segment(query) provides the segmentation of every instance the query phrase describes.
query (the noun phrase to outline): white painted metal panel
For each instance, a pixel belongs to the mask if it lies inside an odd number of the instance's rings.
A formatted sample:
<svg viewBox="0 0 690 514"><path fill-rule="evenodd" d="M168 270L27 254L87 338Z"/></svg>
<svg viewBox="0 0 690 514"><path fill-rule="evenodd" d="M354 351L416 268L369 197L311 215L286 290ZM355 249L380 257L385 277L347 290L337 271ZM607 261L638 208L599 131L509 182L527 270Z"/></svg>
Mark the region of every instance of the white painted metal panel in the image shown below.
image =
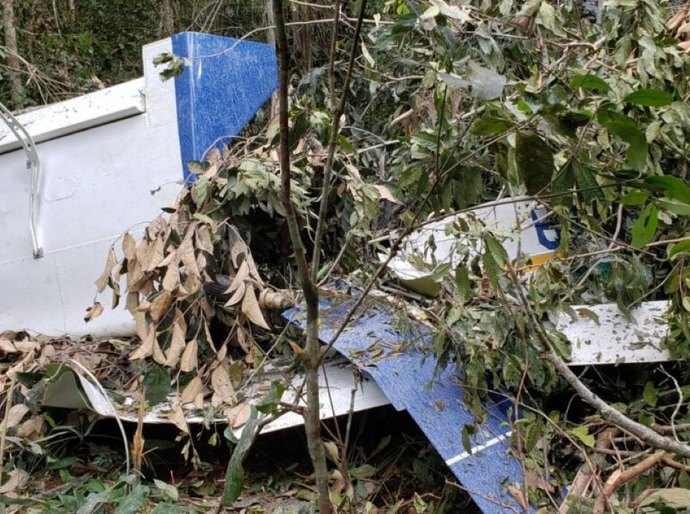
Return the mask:
<svg viewBox="0 0 690 514"><path fill-rule="evenodd" d="M470 212L452 216L426 225L410 234L402 244L400 253L389 262L389 270L407 287L419 293L431 296L437 295L441 289L440 282L433 277L434 268L443 264L455 265L464 254L472 256L482 251L482 244L480 238L460 237L447 234L447 227L451 226L459 220L464 220L477 234L486 229L492 232L500 239L511 261L521 257L529 257L535 265L553 258L558 240L557 231L545 227L542 218L548 214L537 202L527 197L514 198L514 203L497 204L491 203L480 205ZM415 261L425 263L425 269L419 269L413 262L413 256ZM387 257L382 255L381 260Z"/></svg>
<svg viewBox="0 0 690 514"><path fill-rule="evenodd" d="M355 382L352 368L342 363L334 362L326 362L320 371L320 402L322 419L327 419L347 414L351 408L352 390L356 389L353 408L357 412L389 404L388 400L374 381L368 378ZM138 413L131 407L134 403L134 399L130 397L125 399L124 404L130 408L112 410L115 404L110 398L105 397L101 391L78 366L70 367L79 381L86 398L77 390L75 380L68 379L48 384L44 398L44 405L74 409L89 408L104 417L117 417L122 420L134 423L138 423ZM305 424L304 417L291 411L264 427L263 434ZM143 417L143 422L149 424L173 424L170 418L171 406L167 401L155 407ZM186 413L187 424L202 424L207 422L205 416L199 415L192 404L182 405ZM292 381L282 400L290 403L295 399L292 391L300 387L304 379L304 375L297 375ZM259 394L246 391L249 403L255 403L262 398ZM282 375L275 373L267 373L264 382L274 379L280 380ZM239 427L233 431L237 438L241 435L243 427ZM228 423L222 416L215 420L220 423Z"/></svg>
<svg viewBox="0 0 690 514"><path fill-rule="evenodd" d="M574 365L634 363L652 363L672 360L668 350L662 347L661 343L668 330L668 326L662 317L669 307L667 301L643 302L632 311L632 319L627 319L615 304L608 304L585 306L575 306L574 310L586 309L594 313L599 320L595 320L583 314L578 314L578 319L573 321L567 314L561 314L557 324L557 329L564 333L572 345L572 357L569 364Z"/></svg>
<svg viewBox="0 0 690 514"><path fill-rule="evenodd" d="M144 87L146 82L141 78L102 90L44 107L35 109L17 116L18 120L31 135L35 143L42 142L96 126L145 112ZM21 144L14 135L7 127L0 126L0 154L19 148Z"/></svg>
<svg viewBox="0 0 690 514"><path fill-rule="evenodd" d="M37 145L43 171L38 217L38 232L44 248L44 259L33 259L29 223L30 176L27 171L23 151L15 150L0 155L0 330L26 328L49 335L120 334L133 332L133 322L128 314L107 312L88 326L83 320L84 311L94 299L95 291L94 281L101 275L109 244L127 230L139 230L160 213L161 208L171 204L181 189L182 177L175 102L174 82L161 82L152 62L154 56L171 48L169 39L144 47L145 78L135 81L138 87L146 87L146 112L46 141ZM108 307L111 299L108 294L101 301ZM43 108L26 115L40 116ZM53 112L56 106L47 106L47 112Z"/></svg>

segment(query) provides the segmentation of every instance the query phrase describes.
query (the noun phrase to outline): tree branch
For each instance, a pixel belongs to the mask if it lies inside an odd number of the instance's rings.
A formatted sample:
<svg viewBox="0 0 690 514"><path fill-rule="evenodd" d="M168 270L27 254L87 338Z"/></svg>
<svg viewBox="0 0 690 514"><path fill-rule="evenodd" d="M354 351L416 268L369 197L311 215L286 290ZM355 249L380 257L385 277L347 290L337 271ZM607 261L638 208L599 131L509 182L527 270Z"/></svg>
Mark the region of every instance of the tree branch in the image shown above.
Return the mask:
<svg viewBox="0 0 690 514"><path fill-rule="evenodd" d="M367 0L361 0L361 3L351 49L347 72L339 105L334 111L332 125L327 153L327 159L324 168L318 219L314 240L314 247L312 255L312 281L316 281L318 275L321 250L321 242L325 229L328 204L328 195L331 188L334 160L340 126L340 120L343 115L348 98L350 81L351 81L355 58L357 51L357 46L360 36ZM330 70L333 75L333 61L335 57L336 42L339 14L339 8L335 14L336 24L334 30L334 41L332 41ZM331 78L332 98L335 94L333 89L335 80Z"/></svg>
<svg viewBox="0 0 690 514"><path fill-rule="evenodd" d="M288 104L288 80L289 58L282 0L273 0L273 7L276 29L276 44L278 57L280 85L279 90L280 163L281 190L280 192L281 202L284 208L298 274L305 300L307 315L306 346L304 358L305 378L307 393L307 408L305 418L305 429L308 447L314 470L318 499L318 506L320 514L330 514L332 510L328 488L328 476L325 452L321 435L318 373L320 359L320 345L318 337L319 297L317 288L311 279L305 250L301 237L300 227L291 197L291 168L288 138L289 133Z"/></svg>

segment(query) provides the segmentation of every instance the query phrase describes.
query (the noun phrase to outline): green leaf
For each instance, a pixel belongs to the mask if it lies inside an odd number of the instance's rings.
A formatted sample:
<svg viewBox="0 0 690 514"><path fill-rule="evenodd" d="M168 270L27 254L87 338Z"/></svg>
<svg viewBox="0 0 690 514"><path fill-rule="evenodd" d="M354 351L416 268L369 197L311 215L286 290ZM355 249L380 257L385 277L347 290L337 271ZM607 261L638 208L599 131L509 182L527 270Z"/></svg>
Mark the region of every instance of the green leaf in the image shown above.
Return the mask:
<svg viewBox="0 0 690 514"><path fill-rule="evenodd" d="M250 449L258 433L259 418L255 414L255 409L252 416L244 427L238 443L233 452L226 471L224 488L221 503L222 506L229 507L240 497L244 484L244 470L243 466L244 460Z"/></svg>
<svg viewBox="0 0 690 514"><path fill-rule="evenodd" d="M518 172L527 189L528 194L535 195L541 192L547 188L551 182L554 172L554 160L553 153L545 141L535 133L517 133L516 148L516 161Z"/></svg>
<svg viewBox="0 0 690 514"><path fill-rule="evenodd" d="M376 468L369 464L364 464L351 469L350 472L352 476L358 479L364 479L372 477L376 472Z"/></svg>
<svg viewBox="0 0 690 514"><path fill-rule="evenodd" d="M658 212L657 207L653 204L649 204L642 212L632 228L632 238L631 245L634 247L639 248L647 244L653 240L658 224Z"/></svg>
<svg viewBox="0 0 690 514"><path fill-rule="evenodd" d="M471 133L478 136L485 136L503 133L513 128L514 124L512 121L494 116L484 116L476 121L472 126Z"/></svg>
<svg viewBox="0 0 690 514"><path fill-rule="evenodd" d="M624 205L629 206L637 206L641 205L645 203L649 196L648 192L638 190L634 190L625 194L620 198L620 202Z"/></svg>
<svg viewBox="0 0 690 514"><path fill-rule="evenodd" d="M660 208L681 216L690 216L690 204L684 203L674 200L663 198L656 201Z"/></svg>
<svg viewBox="0 0 690 514"><path fill-rule="evenodd" d="M572 206L572 193L567 193L572 190L575 185L575 177L572 163L569 163L565 168L556 173L552 185L552 193L565 193L561 195L555 196L552 200L552 204L568 207Z"/></svg>
<svg viewBox="0 0 690 514"><path fill-rule="evenodd" d="M637 105L644 106L659 107L668 105L673 102L673 97L670 93L656 89L641 89L628 95L624 99L623 101Z"/></svg>
<svg viewBox="0 0 690 514"><path fill-rule="evenodd" d="M570 86L574 89L583 88L581 89L596 91L606 91L610 90L610 86L602 79L594 75L586 74L588 75L575 75L570 82Z"/></svg>
<svg viewBox="0 0 690 514"><path fill-rule="evenodd" d="M687 241L682 241L671 246L668 251L668 257L672 260L680 256L690 254L690 240L685 240Z"/></svg>
<svg viewBox="0 0 690 514"><path fill-rule="evenodd" d="M168 370L159 365L155 365L144 375L143 384L146 400L149 406L154 406L164 401L171 390L171 377Z"/></svg>
<svg viewBox="0 0 690 514"><path fill-rule="evenodd" d="M149 492L149 487L142 485L137 485L128 494L123 497L118 505L113 512L113 514L137 514L142 510L146 503Z"/></svg>
<svg viewBox="0 0 690 514"><path fill-rule="evenodd" d="M501 243L497 241L493 235L487 234L484 239L488 250L499 265L504 265L508 263L508 255L505 249Z"/></svg>
<svg viewBox="0 0 690 514"><path fill-rule="evenodd" d="M202 176L196 181L191 190L192 198L197 207L201 208L208 198L211 190L211 182L207 178Z"/></svg>
<svg viewBox="0 0 690 514"><path fill-rule="evenodd" d="M285 390L285 386L282 382L276 381L271 382L271 388L269 392L258 401L255 405L255 407L259 412L268 414L277 412L278 403L279 403Z"/></svg>
<svg viewBox="0 0 690 514"><path fill-rule="evenodd" d="M174 485L168 484L160 480L154 478L153 481L156 486L165 498L170 501L176 502L179 498L179 494L178 490Z"/></svg>
<svg viewBox="0 0 690 514"><path fill-rule="evenodd" d="M494 258L489 251L485 251L482 259L484 272L489 280L491 285L494 290L498 290L499 285L498 280L498 275L500 268L498 264Z"/></svg>
<svg viewBox="0 0 690 514"><path fill-rule="evenodd" d="M690 205L690 188L679 178L671 176L654 176L646 178L645 183L653 188L662 190L669 198L677 200Z"/></svg>
<svg viewBox="0 0 690 514"><path fill-rule="evenodd" d="M470 439L470 431L474 431L473 427L469 425L464 425L462 431L462 444L465 451L466 452L471 455L472 453L472 447Z"/></svg>
<svg viewBox="0 0 690 514"><path fill-rule="evenodd" d="M305 113L301 113L297 116L291 121L291 125L290 129L288 133L288 143L290 150L294 150L300 140L311 126L307 117Z"/></svg>
<svg viewBox="0 0 690 514"><path fill-rule="evenodd" d="M645 385L643 392L643 398L646 403L651 407L656 407L657 402L659 393L652 382L648 381Z"/></svg>
<svg viewBox="0 0 690 514"><path fill-rule="evenodd" d="M466 267L462 266L458 266L455 271L455 281L459 298L464 302L468 301L471 297L472 294L469 273Z"/></svg>
<svg viewBox="0 0 690 514"><path fill-rule="evenodd" d="M603 110L598 113L597 118L600 124L605 127L608 131L618 136L629 145L626 153L628 165L633 169L640 171L644 169L646 165L647 152L648 146L645 136L639 128L634 120L622 114L613 111Z"/></svg>
<svg viewBox="0 0 690 514"><path fill-rule="evenodd" d="M690 490L683 488L667 488L665 489L660 489L655 491L644 499L639 506L644 507L657 506L661 504L671 509L671 512L686 512L686 509L690 508Z"/></svg>
<svg viewBox="0 0 690 514"><path fill-rule="evenodd" d="M591 448L595 447L594 446L596 441L594 436L589 433L589 429L586 425L582 425L574 428L569 431L579 439L582 443Z"/></svg>

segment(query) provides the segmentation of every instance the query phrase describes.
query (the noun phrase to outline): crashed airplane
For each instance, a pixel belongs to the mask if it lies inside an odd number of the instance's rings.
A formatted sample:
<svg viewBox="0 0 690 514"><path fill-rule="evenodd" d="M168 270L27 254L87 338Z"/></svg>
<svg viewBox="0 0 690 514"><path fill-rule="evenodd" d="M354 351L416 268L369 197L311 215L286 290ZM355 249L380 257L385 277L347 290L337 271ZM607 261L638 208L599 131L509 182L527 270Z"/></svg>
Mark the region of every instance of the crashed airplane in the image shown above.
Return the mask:
<svg viewBox="0 0 690 514"><path fill-rule="evenodd" d="M190 175L185 163L203 159L209 150L231 142L278 86L274 49L264 44L186 32L143 48L144 77L94 93L17 115L1 111L8 128L0 127L0 164L3 186L0 190L0 226L5 244L0 246L0 331L16 328L49 335L121 336L134 334L134 321L122 307L86 325L83 310L94 300L94 279L100 275L105 254L126 230L139 235L145 225L174 200ZM337 339L334 349L371 378L356 386L352 373L334 362L326 366L333 403L324 401L324 418L348 413L353 387L358 387L355 410L389 404L410 414L484 513L522 508L509 486L524 483L523 470L510 448L512 400L496 393L486 405L489 416L472 437L470 449L464 447L459 433L464 425L475 423L473 414L464 406L461 378L453 366L438 372L435 360L423 351L431 335L421 323L415 328L416 349L389 351L374 360L366 351L374 342L395 350L411 335L399 333L391 314L384 308L372 308ZM599 324L584 316L575 320L564 314L556 325L572 343L572 365L669 360L669 356L659 344L666 330L661 318L666 306L662 301L641 304L632 323L612 305L589 306L599 314ZM528 256L536 266L557 256L558 238L547 222L548 211L528 198L508 204L480 206L464 218L501 233L510 257ZM401 255L390 263L391 275L415 292L433 296L441 290L432 273L410 265L410 254L437 264L452 261L458 242L444 231L451 219L428 224L408 238ZM114 411L108 396L75 366L72 381L53 385L46 397L47 404L72 408L87 407L102 415L137 421ZM173 80L162 81L152 60L166 52L185 60L184 72ZM347 303L328 310L319 336L328 342ZM301 423L300 416L285 416L264 430L276 430ZM169 422L164 407L147 415L146 423ZM300 307L284 312L285 318L301 326ZM435 254L430 257L426 241L435 236ZM84 394L63 394L67 388ZM602 337L615 332L616 338Z"/></svg>

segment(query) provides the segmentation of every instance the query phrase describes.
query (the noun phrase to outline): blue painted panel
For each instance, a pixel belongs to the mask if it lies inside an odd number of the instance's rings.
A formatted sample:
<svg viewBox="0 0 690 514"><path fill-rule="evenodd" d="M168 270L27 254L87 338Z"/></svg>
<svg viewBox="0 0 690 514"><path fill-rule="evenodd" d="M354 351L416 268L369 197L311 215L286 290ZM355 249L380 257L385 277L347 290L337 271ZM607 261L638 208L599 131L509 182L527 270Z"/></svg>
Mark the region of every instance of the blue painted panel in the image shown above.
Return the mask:
<svg viewBox="0 0 690 514"><path fill-rule="evenodd" d="M427 353L431 335L425 326L413 323L397 324L395 315L375 305L349 325L334 344L335 349L371 375L397 410L407 410L475 502L486 513L525 511L507 490L510 485L517 485L523 490L524 478L521 466L513 454L510 439L510 428L505 415L511 403L497 395L498 400L486 400L487 419L475 425L475 416L466 407L463 400L464 394L459 373L453 365L439 372L435 358ZM325 342L329 341L352 303L348 301L332 308L322 301L320 339ZM469 437L473 452L467 454L462 442L462 430L466 424L477 428L476 434ZM303 309L295 308L284 313L285 317L303 327Z"/></svg>
<svg viewBox="0 0 690 514"><path fill-rule="evenodd" d="M188 60L182 75L175 78L175 85L178 125L184 176L189 179L188 161L201 160L210 148L229 144L233 137L240 133L277 87L278 83L277 64L273 47L266 44L192 32L185 32L172 36L173 54Z"/></svg>

